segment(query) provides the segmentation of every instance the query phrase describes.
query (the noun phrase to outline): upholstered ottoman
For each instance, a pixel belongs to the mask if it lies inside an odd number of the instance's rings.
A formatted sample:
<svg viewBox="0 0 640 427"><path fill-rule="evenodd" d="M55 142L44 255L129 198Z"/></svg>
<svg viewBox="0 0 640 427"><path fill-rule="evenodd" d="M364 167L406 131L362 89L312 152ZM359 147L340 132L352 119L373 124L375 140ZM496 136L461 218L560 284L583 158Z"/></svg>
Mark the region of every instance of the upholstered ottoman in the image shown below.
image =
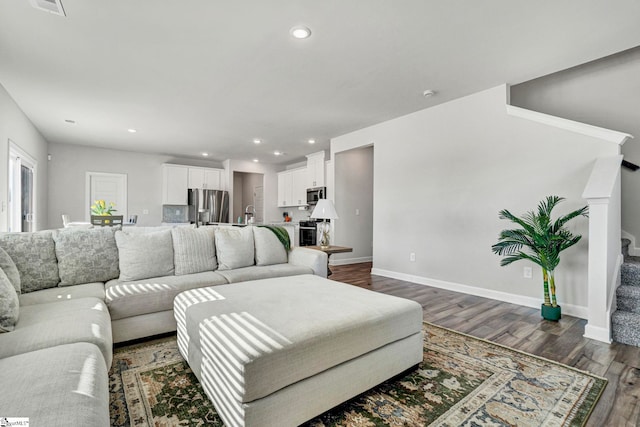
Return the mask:
<svg viewBox="0 0 640 427"><path fill-rule="evenodd" d="M419 363L422 359L422 308L417 302L369 291L312 275L259 280L190 290L178 294L174 303L180 352L189 364L227 426L294 426L312 418Z"/></svg>

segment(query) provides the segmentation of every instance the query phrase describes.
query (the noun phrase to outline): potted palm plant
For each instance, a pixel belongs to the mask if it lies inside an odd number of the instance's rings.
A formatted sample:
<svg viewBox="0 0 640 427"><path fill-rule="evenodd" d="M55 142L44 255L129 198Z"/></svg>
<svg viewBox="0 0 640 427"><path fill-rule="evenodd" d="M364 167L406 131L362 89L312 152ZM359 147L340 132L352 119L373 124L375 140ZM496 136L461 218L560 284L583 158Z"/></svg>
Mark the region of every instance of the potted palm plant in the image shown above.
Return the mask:
<svg viewBox="0 0 640 427"><path fill-rule="evenodd" d="M519 260L527 260L536 264L542 268L543 280L544 302L541 307L542 317L548 320L559 320L561 316L561 307L557 304L556 293L555 270L560 261L560 253L575 244L581 239L580 235L574 235L564 226L571 220L579 216L588 216L588 206L578 209L558 218L554 221L551 217L553 208L565 199L557 196L549 196L544 200L540 202L536 211L530 211L518 218L506 209L499 212L499 218L510 220L521 228L504 230L500 232L498 242L492 246L492 252L504 257L501 261L501 266L505 266Z"/></svg>

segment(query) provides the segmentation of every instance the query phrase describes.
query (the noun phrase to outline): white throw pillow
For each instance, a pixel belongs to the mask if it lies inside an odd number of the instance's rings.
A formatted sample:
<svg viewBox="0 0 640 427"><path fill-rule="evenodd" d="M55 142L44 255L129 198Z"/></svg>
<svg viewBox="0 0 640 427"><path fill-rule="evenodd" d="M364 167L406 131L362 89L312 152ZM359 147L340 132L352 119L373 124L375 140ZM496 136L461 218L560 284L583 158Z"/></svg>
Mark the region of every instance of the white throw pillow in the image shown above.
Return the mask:
<svg viewBox="0 0 640 427"><path fill-rule="evenodd" d="M215 242L218 265L218 270L229 270L254 265L254 240L253 227L249 226L245 227L220 227L215 230Z"/></svg>
<svg viewBox="0 0 640 427"><path fill-rule="evenodd" d="M287 253L283 245L273 231L264 227L253 227L255 243L255 253L256 265L262 266L269 265L287 263L288 260Z"/></svg>
<svg viewBox="0 0 640 427"><path fill-rule="evenodd" d="M158 231L158 232L138 234L130 234L120 231L116 232L115 237L119 253L119 257L120 281L133 281L143 279L156 277L169 276L174 274L174 254L171 234L171 230Z"/></svg>
<svg viewBox="0 0 640 427"><path fill-rule="evenodd" d="M214 229L210 227L203 227L195 229L186 227L175 227L171 231L173 242L174 253L175 275L182 275L215 270L217 266L214 241Z"/></svg>

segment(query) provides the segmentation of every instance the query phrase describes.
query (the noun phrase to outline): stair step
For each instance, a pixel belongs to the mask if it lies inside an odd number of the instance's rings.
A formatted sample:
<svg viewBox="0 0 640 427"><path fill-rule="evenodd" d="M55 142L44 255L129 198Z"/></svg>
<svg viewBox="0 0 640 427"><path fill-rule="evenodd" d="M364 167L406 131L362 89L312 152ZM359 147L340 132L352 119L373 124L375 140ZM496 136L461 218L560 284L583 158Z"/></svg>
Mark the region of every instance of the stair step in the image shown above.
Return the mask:
<svg viewBox="0 0 640 427"><path fill-rule="evenodd" d="M640 286L640 264L632 263L628 262L624 262L621 267L621 284L629 286Z"/></svg>
<svg viewBox="0 0 640 427"><path fill-rule="evenodd" d="M629 239L624 238L622 239L621 240L621 247L622 253L624 258L627 258L629 255L629 246L631 242Z"/></svg>
<svg viewBox="0 0 640 427"><path fill-rule="evenodd" d="M618 287L616 291L617 303L617 309L621 311L631 312L640 314L640 286L633 286L623 285Z"/></svg>
<svg viewBox="0 0 640 427"><path fill-rule="evenodd" d="M614 312L611 319L612 323L612 337L614 341L621 343L640 347L640 314L627 312L618 310L619 311Z"/></svg>

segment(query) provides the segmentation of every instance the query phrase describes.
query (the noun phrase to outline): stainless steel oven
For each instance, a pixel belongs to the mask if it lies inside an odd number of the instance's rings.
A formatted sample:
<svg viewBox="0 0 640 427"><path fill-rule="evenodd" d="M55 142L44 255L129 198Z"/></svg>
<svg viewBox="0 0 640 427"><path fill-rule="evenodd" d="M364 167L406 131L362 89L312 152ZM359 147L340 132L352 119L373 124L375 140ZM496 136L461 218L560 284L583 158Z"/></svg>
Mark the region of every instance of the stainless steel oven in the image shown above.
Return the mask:
<svg viewBox="0 0 640 427"><path fill-rule="evenodd" d="M310 220L308 221L300 221L299 228L299 242L300 246L313 246L317 245L317 222L314 220Z"/></svg>

